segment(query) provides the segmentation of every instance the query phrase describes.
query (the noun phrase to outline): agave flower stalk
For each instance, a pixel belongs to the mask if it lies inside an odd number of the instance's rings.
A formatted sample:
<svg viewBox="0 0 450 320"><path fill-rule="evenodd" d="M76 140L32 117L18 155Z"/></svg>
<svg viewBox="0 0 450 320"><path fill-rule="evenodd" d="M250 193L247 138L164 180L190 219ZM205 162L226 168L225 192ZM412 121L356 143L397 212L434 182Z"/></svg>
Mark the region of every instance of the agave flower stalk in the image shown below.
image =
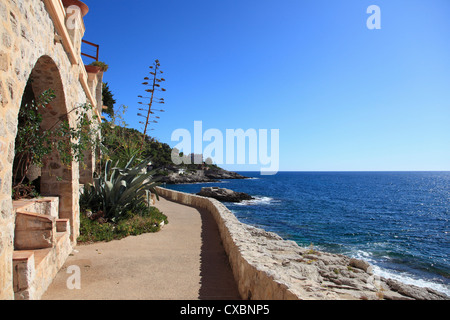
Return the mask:
<svg viewBox="0 0 450 320"><path fill-rule="evenodd" d="M144 124L143 137L142 143L144 143L145 139L148 129L150 123L157 123L157 120L151 120L151 115L155 113L152 111L152 107L154 100L156 91L161 91L163 92L167 90L161 87L160 83L166 80L158 77L164 72L160 70L160 64L158 59L156 59L153 65L149 67L152 70L148 73L152 76L151 78L147 77L144 78L145 81L141 84L151 87L144 91L150 93L150 97L144 97L140 95L137 97L144 99L149 99L149 103L138 102L139 104L148 106L146 109L140 108L141 111L146 111L146 114L138 113L138 116L145 118L145 121L140 121L141 124ZM160 98L156 103L164 104L164 98ZM154 110L156 111L163 112L163 110ZM152 77L151 83L148 82ZM159 117L156 118L159 119Z"/></svg>

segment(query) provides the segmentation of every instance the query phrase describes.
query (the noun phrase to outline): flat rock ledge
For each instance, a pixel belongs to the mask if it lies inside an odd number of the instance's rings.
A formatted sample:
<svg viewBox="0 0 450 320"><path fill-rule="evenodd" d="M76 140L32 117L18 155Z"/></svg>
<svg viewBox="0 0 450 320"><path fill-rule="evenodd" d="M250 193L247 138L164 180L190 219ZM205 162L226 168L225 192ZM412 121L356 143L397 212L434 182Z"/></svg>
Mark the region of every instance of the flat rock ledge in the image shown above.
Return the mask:
<svg viewBox="0 0 450 320"><path fill-rule="evenodd" d="M285 286L299 298L307 300L351 300L355 299L368 300L450 300L448 296L429 288L423 288L398 282L398 281L377 276L372 273L372 266L365 261L352 258L342 255L323 252L308 248L301 247L293 241L285 240L276 234L251 226L243 224L245 231L249 233L252 237L239 237L246 240L247 244L241 243L241 254L254 266L262 272L266 273L277 282Z"/></svg>

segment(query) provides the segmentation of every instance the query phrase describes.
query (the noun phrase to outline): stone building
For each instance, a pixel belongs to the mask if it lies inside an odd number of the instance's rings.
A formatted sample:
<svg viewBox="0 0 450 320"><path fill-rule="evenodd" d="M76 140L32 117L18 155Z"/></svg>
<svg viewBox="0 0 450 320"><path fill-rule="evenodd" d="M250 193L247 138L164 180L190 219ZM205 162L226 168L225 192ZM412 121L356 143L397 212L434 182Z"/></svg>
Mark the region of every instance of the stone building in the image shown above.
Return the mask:
<svg viewBox="0 0 450 320"><path fill-rule="evenodd" d="M87 155L86 166L79 167L79 163L74 162L68 167L63 165L57 152L46 158L40 172L40 192L42 197L37 200L12 201L12 173L15 154L15 140L18 128L18 114L27 84L31 82L31 90L36 97L48 89L53 89L56 97L42 114L43 118L41 128L45 129L59 119L66 119L73 128L76 124L77 118L74 112L69 112L78 105L88 103L94 107L91 116L96 113L100 122L102 103L101 91L102 83L102 72L88 72L81 58L81 44L85 29L83 19L88 10L87 6L78 0L0 0L0 299L39 299L45 291L75 245L79 230L79 186L92 177L95 161L93 154Z"/></svg>

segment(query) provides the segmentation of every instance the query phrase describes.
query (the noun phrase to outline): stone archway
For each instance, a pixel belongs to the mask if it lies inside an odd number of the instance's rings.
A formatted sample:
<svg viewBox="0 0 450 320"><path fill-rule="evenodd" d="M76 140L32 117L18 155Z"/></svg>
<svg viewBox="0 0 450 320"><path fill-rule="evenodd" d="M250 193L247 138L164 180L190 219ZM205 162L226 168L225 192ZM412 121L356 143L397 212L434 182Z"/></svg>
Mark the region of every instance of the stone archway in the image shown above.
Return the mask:
<svg viewBox="0 0 450 320"><path fill-rule="evenodd" d="M55 155L50 155L40 173L41 179L41 195L56 195L60 198L58 218L66 219L64 241L57 241L59 245L44 250L49 254L43 255L41 251L33 257L33 253L16 257L15 244L16 209L11 197L13 164L15 156L15 141L17 133L18 116L24 91L30 75L35 79L32 86L33 95L38 95L44 90L51 87L57 95L44 116L43 128L75 107L88 102L94 106L92 114L99 114L102 102L95 94L95 89L90 84L88 75L80 55L80 40L84 34L85 29L82 18L78 17L77 30L67 29L66 20L69 16L61 0L29 0L25 6L23 1L7 0L0 2L1 39L0 44L0 299L38 299L63 263L76 243L79 232L79 165L75 160L70 167L61 165L61 160ZM27 297L17 293L16 269L21 266L37 267L34 279L28 288L34 294ZM77 117L74 112L65 117L73 129L77 126ZM92 172L84 172L83 176L88 180ZM60 250L62 242L66 251ZM26 290L19 285L21 293Z"/></svg>
<svg viewBox="0 0 450 320"><path fill-rule="evenodd" d="M31 84L35 97L40 95L46 90L51 89L55 92L55 97L51 103L44 109L40 111L43 117L41 128L46 131L51 128L61 121L68 121L68 115L69 111L66 105L64 90L58 68L52 59L47 56L42 56L37 61L30 75L32 80ZM44 196L58 196L60 200L59 217L71 219L73 210L73 203L75 200L73 196L73 187L72 183L76 178L72 168L68 168L64 166L57 151L53 151L45 160L41 172L40 193Z"/></svg>
<svg viewBox="0 0 450 320"><path fill-rule="evenodd" d="M14 246L15 250L32 249L38 249L54 246L56 237L56 219L64 218L68 221L74 221L74 203L78 202L73 191L74 187L73 182L77 177L71 166L64 166L59 153L54 146L52 151L43 158L43 165L35 168L35 178L39 182L37 186L41 198L50 196L56 199L50 206L56 207L51 212L46 209L46 214L53 218L47 219L40 229L35 225L37 220L41 220L28 215L16 213L15 226ZM19 111L18 132L23 132L20 127L24 125L24 121L33 110L24 109L39 97L44 92L51 89L54 93L54 97L51 102L44 107L38 107L37 112L42 116L38 135L47 133L65 121L69 122L64 90L58 68L53 60L48 56L44 55L39 58L31 71L22 96L21 106ZM26 152L15 152L16 156L13 162L13 183L24 180L24 173L23 168L31 165L30 161L24 166L20 159L30 159L30 154L38 149L28 148ZM19 142L24 141L22 134L22 140L16 138L16 150L23 144ZM39 213L42 209L35 204L33 213ZM68 145L70 150L70 140L66 138L60 142ZM16 202L14 207L23 208L23 204ZM29 118L29 121L39 124L35 118ZM30 131L26 130L29 135L37 135ZM27 173L26 178L32 180ZM29 230L30 223L34 226ZM42 201L40 197L35 201ZM32 139L31 144L37 141Z"/></svg>
<svg viewBox="0 0 450 320"><path fill-rule="evenodd" d="M14 223L13 282L15 299L33 299L39 297L49 284L72 248L71 242L75 243L79 227L78 192L78 165L74 161L68 166L64 164L57 149L53 147L50 152L42 160L43 165L39 168L40 188L40 197L27 200L19 200L13 202L15 218ZM76 118L71 117L59 69L53 59L46 55L42 55L37 61L31 71L22 96L21 108L25 108L26 103L36 99L44 92L50 89L54 92L54 98L45 107L38 107L37 111L41 115L40 132L50 131L62 123L67 122L72 128ZM60 138L63 143L68 143L70 153L70 137ZM24 121L17 121L19 126L16 132L20 131ZM24 112L19 111L20 120L24 118ZM20 140L16 140L16 149L19 145ZM33 150L27 149L28 154Z"/></svg>

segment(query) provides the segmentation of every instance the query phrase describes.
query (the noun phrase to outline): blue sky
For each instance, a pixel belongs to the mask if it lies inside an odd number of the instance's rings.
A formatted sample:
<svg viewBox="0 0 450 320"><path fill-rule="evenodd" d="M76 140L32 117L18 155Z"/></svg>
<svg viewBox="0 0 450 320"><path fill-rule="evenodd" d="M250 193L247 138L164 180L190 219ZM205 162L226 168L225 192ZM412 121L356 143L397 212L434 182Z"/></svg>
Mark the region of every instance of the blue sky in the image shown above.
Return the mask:
<svg viewBox="0 0 450 320"><path fill-rule="evenodd" d="M100 59L110 66L104 77L119 104L128 105L126 120L130 127L139 128L137 96L144 93L141 83L154 59L159 59L166 79L164 98L166 102L160 121L151 132L156 138L173 146L171 135L175 129L184 128L193 131L194 121L202 121L203 129L216 128L225 133L225 129L279 129L280 138L279 169L285 171L450 170L450 4L448 0L409 1L359 0L164 0L157 1L85 0L91 11L85 17L86 33L83 39L100 44ZM381 30L369 30L365 24L370 15L366 11L371 4L381 8ZM259 170L260 166L222 165L231 170Z"/></svg>

